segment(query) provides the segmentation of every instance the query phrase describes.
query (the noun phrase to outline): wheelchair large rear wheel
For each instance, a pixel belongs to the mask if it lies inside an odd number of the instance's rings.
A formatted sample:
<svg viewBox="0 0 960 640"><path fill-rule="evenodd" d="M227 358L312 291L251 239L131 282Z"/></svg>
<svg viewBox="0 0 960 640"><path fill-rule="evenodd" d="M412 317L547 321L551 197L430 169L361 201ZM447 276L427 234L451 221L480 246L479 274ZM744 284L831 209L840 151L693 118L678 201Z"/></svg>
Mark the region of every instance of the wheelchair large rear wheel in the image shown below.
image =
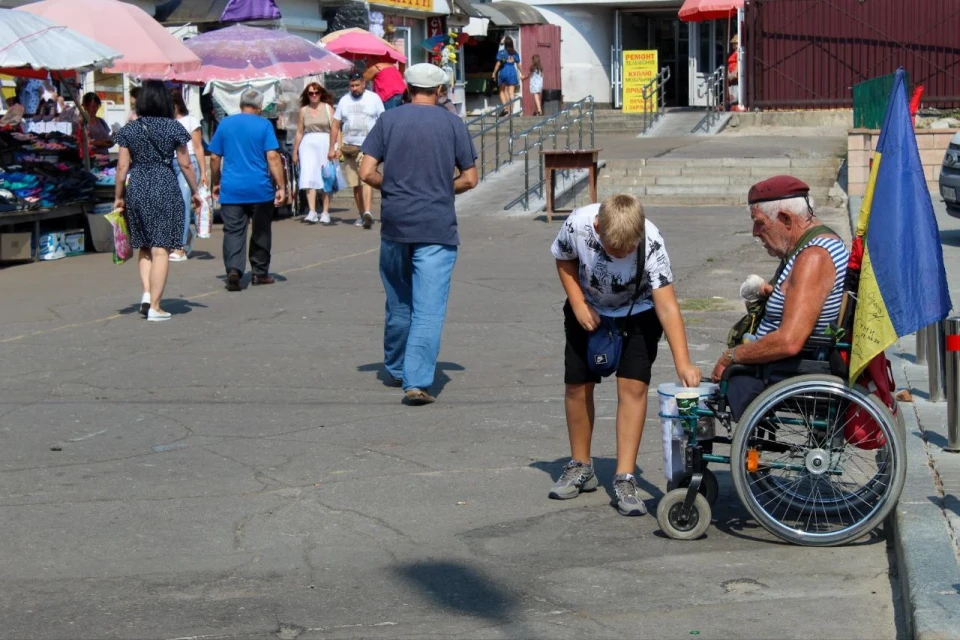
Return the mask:
<svg viewBox="0 0 960 640"><path fill-rule="evenodd" d="M752 516L771 533L790 543L813 546L839 545L856 539L873 530L893 509L901 493L905 477L905 446L903 432L897 421L885 406L872 396L848 387L839 377L806 374L772 385L752 402L737 425L731 447L731 471L738 496ZM857 446L848 442L846 430L854 420L871 421L877 431L869 442L862 442Z"/></svg>

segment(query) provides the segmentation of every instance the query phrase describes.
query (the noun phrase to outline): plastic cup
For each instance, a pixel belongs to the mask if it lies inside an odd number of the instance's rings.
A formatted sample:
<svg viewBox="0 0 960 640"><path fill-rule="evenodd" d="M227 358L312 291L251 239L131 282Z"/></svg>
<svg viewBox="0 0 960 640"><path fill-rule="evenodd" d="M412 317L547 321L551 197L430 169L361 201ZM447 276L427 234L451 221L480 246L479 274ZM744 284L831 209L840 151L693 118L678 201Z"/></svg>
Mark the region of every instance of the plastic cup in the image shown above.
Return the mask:
<svg viewBox="0 0 960 640"><path fill-rule="evenodd" d="M675 395L675 399L680 417L691 417L695 415L694 411L698 406L700 398L699 394L695 392L680 392Z"/></svg>

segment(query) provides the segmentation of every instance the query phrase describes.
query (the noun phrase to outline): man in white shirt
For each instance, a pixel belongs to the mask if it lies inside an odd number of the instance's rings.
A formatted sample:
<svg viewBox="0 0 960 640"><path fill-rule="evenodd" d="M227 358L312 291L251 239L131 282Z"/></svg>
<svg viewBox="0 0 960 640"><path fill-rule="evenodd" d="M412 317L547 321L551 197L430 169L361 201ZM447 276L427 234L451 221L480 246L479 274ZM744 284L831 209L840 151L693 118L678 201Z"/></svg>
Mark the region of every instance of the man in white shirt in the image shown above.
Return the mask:
<svg viewBox="0 0 960 640"><path fill-rule="evenodd" d="M356 225L368 229L372 228L374 219L370 210L372 206L372 188L361 181L359 175L359 168L362 157L361 146L376 122L385 109L382 101L375 92L367 91L362 73L352 72L349 79L350 92L341 99L336 108L331 128L329 159L333 160L342 155L344 162L344 172L348 185L353 188L359 215ZM342 144L338 144L342 133Z"/></svg>

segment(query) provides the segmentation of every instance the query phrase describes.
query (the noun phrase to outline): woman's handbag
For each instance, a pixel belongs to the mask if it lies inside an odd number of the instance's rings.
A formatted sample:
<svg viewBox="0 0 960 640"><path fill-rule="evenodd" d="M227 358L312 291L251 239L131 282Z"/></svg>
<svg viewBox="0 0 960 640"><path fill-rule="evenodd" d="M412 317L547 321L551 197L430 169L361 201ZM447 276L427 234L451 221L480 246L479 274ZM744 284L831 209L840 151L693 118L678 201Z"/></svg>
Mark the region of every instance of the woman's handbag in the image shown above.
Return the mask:
<svg viewBox="0 0 960 640"><path fill-rule="evenodd" d="M587 350L588 368L594 373L602 377L606 377L617 371L622 353L624 336L628 333L618 325L617 318L600 315L600 326L588 335ZM640 257L641 253L638 247L637 254L637 266L634 295L626 317L629 318L639 296L640 292L644 266ZM645 257L646 242L645 235L641 239Z"/></svg>

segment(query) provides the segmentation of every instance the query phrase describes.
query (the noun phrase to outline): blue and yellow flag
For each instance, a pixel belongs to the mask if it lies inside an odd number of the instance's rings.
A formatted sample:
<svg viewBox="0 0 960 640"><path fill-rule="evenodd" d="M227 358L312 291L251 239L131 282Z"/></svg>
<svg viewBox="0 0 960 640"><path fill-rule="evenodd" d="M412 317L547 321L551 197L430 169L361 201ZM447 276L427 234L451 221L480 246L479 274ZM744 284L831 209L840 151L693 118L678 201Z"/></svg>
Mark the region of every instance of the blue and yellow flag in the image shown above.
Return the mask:
<svg viewBox="0 0 960 640"><path fill-rule="evenodd" d="M903 69L897 70L859 217L856 234L864 239L864 252L853 328L850 381L854 383L872 359L894 343L898 337L905 336L946 317L951 309L938 226L924 175L909 109Z"/></svg>

